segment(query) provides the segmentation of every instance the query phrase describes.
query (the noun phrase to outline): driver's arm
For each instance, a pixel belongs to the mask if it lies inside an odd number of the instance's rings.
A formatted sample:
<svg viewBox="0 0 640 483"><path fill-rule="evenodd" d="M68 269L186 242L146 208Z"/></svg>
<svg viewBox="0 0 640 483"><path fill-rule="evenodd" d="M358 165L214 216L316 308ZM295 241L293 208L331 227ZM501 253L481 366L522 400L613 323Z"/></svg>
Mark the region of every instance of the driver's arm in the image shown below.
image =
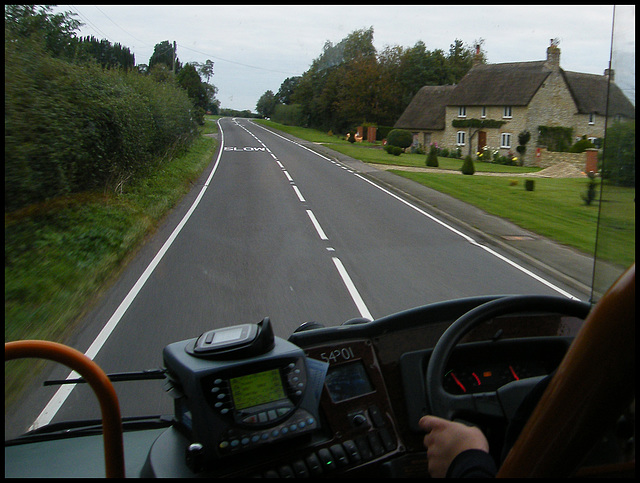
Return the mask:
<svg viewBox="0 0 640 483"><path fill-rule="evenodd" d="M481 476L490 477L495 476L496 468L492 458L489 454L489 443L480 429L433 416L423 416L419 422L419 426L427 433L424 438L424 445L427 450L429 472L432 477L450 477Z"/></svg>

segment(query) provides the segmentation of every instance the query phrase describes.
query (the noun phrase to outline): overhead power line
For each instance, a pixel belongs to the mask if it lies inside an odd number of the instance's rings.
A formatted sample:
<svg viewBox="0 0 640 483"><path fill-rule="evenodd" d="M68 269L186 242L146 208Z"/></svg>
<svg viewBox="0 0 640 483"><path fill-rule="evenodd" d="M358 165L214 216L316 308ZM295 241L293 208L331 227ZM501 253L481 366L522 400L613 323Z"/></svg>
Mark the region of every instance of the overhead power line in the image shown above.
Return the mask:
<svg viewBox="0 0 640 483"><path fill-rule="evenodd" d="M181 48L204 55L211 59L237 65L248 68L264 71L296 76L301 74L297 72L293 72L267 68L227 59L205 52L194 49L177 43L177 46ZM122 27L97 6L94 7L106 18L117 27L128 35L139 42L151 47L157 45L146 42L138 38ZM113 43L117 43L103 32L92 22L74 6L70 6L89 26L102 36Z"/></svg>

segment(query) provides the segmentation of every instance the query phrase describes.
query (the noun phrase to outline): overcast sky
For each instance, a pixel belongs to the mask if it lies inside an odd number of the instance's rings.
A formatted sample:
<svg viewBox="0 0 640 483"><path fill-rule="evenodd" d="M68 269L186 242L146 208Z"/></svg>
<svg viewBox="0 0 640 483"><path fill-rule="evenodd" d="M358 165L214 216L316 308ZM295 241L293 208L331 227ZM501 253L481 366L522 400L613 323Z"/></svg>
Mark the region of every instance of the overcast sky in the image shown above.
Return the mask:
<svg viewBox="0 0 640 483"><path fill-rule="evenodd" d="M429 50L441 49L447 52L456 38L469 45L484 38L483 48L490 63L544 60L551 38L560 38L561 65L565 70L603 75L609 60L613 7L593 5L547 6L384 6L363 4L356 6L324 5L281 6L247 5L182 6L62 5L56 9L75 13L77 19L84 23L79 35L90 35L129 47L137 63L147 64L156 44L166 40L177 43L177 55L181 63L215 61L214 75L210 80L218 89L218 97L223 108L254 111L258 100L268 89L276 93L285 78L303 74L321 53L326 40L336 44L353 31L373 27L375 48L380 51L387 46L411 47L421 39ZM633 35L627 40L635 44L635 7L629 7L634 15L625 18L633 24ZM632 89L635 100L635 58L633 58L633 80L626 93ZM616 82L623 82L616 70Z"/></svg>

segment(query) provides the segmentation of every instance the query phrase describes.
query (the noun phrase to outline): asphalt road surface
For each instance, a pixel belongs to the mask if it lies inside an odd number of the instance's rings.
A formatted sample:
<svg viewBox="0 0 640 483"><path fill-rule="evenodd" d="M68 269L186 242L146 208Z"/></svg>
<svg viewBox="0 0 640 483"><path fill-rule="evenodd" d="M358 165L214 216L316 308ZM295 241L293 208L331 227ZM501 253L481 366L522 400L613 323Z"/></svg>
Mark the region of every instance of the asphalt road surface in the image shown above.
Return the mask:
<svg viewBox="0 0 640 483"><path fill-rule="evenodd" d="M98 305L92 310L71 345L92 357L107 373L161 368L162 350L168 343L196 337L206 330L244 323L256 323L268 315L278 336L285 338L303 322L316 321L330 327L356 317L376 318L427 303L475 295L524 293L559 295L555 289L528 274L521 262L509 260L455 228L382 188L359 173L280 135L243 119L220 120L220 151L195 187L138 254ZM23 431L38 418L38 425L53 421L99 417L99 407L86 385L42 388L26 398L16 430ZM172 413L172 402L162 389L162 381L117 384L123 416ZM65 379L69 370L57 367L49 377Z"/></svg>

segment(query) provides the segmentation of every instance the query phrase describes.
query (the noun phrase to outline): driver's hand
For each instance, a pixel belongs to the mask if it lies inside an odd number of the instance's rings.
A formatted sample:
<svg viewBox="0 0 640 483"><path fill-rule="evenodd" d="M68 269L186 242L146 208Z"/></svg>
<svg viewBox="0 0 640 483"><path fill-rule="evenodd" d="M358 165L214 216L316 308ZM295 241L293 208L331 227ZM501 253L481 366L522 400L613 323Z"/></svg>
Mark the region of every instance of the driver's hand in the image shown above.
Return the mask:
<svg viewBox="0 0 640 483"><path fill-rule="evenodd" d="M489 453L489 444L482 431L478 428L432 416L424 416L419 420L419 425L426 433L423 443L427 451L429 472L432 477L445 477L450 464L457 455L464 451L471 449L478 449Z"/></svg>

